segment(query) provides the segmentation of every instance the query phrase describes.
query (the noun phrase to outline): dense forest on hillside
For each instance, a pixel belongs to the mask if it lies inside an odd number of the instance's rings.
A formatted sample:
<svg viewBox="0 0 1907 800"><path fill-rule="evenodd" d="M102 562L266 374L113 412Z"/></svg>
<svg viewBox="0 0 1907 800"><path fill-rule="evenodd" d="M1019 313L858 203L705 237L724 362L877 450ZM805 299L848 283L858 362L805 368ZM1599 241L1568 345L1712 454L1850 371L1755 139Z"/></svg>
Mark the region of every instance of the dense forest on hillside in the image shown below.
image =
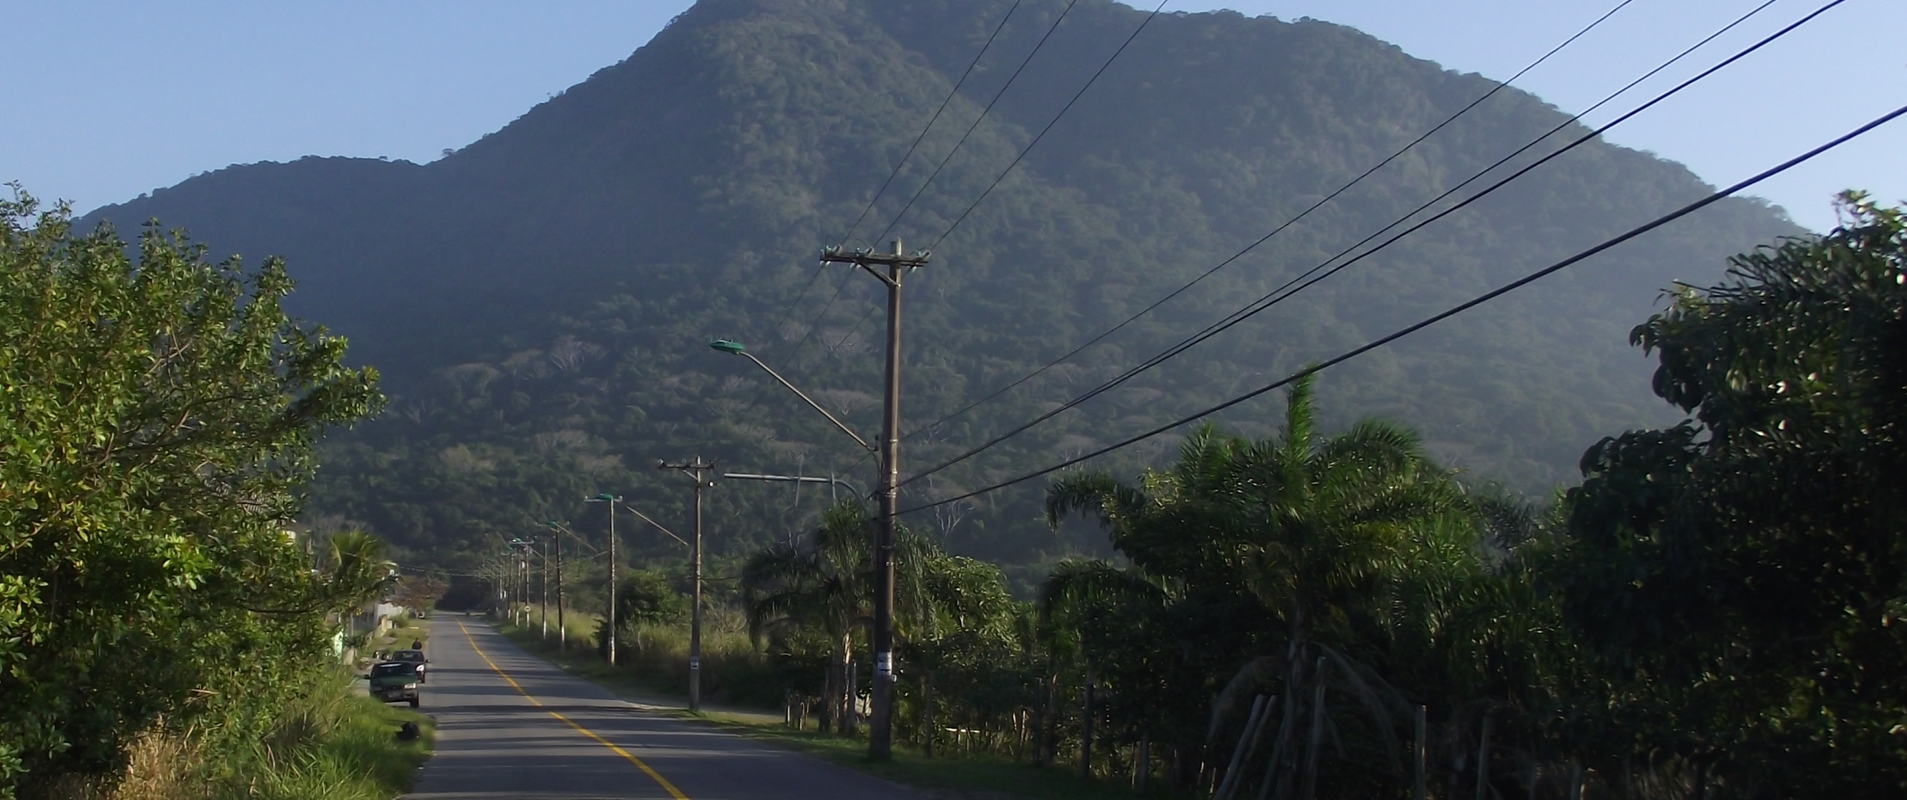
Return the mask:
<svg viewBox="0 0 1907 800"><path fill-rule="evenodd" d="M426 559L453 566L544 519L600 531L579 498L613 490L662 520L684 520L688 490L653 462L701 454L732 470L874 478L852 444L744 362L706 349L711 338L737 338L870 437L878 426L880 286L870 278L814 268L815 250L842 239L1011 5L1007 0L703 0L638 51L496 132L428 165L334 158L229 167L89 216L129 231L148 217L187 229L216 253L283 254L301 285L290 307L350 338L353 359L379 367L393 401L383 418L330 441L312 499L314 526L362 524ZM1492 88L1489 78L1451 72L1341 25L1216 13L1161 15L961 225L950 227L1146 17L1121 3L1082 0L1059 22L1063 0L1024 1L848 246L887 247L879 235L1050 27L1053 35L892 231L914 248L933 244L932 264L907 278L904 473L941 461L1093 386L1326 259L1560 124L1566 115L1525 92L1501 92L1388 167L1152 315L1007 395L944 423L930 424L1092 337L1230 256ZM1625 339L1673 281L1712 282L1729 255L1798 231L1775 210L1744 199L1726 202L1520 294L1322 376L1318 412L1328 425L1375 413L1424 430L1431 451L1472 479L1541 492L1572 480L1583 448L1610 432L1670 421L1648 394L1649 364ZM1681 166L1597 141L1133 382L909 490L909 501L942 496L1094 448L1261 384L1595 243L1709 191ZM920 518L954 551L1024 564L1107 547L1085 526L1052 532L1040 521L1037 486ZM710 495L711 546L737 554L796 529L823 507L823 494L732 482ZM1275 403L1246 404L1216 421L1246 437L1274 431ZM1156 461L1177 443L1164 437L1107 462L1116 471ZM1525 164L1583 132L1572 124L1508 166Z"/></svg>

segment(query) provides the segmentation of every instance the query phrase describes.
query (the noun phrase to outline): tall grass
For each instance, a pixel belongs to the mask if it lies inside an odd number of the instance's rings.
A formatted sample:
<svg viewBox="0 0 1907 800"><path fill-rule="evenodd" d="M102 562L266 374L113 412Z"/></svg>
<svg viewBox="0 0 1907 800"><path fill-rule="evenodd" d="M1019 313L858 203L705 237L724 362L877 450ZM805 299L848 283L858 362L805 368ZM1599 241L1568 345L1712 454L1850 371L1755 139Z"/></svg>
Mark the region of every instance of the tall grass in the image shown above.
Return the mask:
<svg viewBox="0 0 1907 800"><path fill-rule="evenodd" d="M737 706L762 709L780 709L784 682L773 664L749 639L744 616L737 610L717 608L705 611L702 628L701 678L703 700ZM619 640L616 672L649 691L674 696L687 695L690 628L687 621L661 624L625 625ZM564 622L569 631L569 652L593 654L601 651L595 634L600 619L567 611ZM556 649L557 623L552 613L548 640L543 639L540 610L533 606L527 627L507 626L516 641L544 654Z"/></svg>
<svg viewBox="0 0 1907 800"><path fill-rule="evenodd" d="M160 723L141 735L130 750L126 770L111 780L69 781L53 789L49 796L89 800L223 800L243 798L270 800L386 800L408 789L417 766L428 756L431 729L425 716L350 693L347 674L334 672L274 709L265 709L274 717L263 736L231 739L216 726L176 729ZM424 735L407 743L394 736L403 722L416 722Z"/></svg>

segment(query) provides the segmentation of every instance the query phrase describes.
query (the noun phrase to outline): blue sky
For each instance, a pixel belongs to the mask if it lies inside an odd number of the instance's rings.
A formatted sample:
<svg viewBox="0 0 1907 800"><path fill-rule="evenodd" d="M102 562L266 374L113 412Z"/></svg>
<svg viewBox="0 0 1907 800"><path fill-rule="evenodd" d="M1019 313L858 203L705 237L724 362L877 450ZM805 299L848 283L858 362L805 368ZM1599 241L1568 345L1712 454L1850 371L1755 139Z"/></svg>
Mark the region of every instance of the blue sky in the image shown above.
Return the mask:
<svg viewBox="0 0 1907 800"><path fill-rule="evenodd" d="M8 10L0 55L0 102L9 123L0 127L0 180L18 180L39 197L67 199L81 212L231 164L319 155L382 156L425 162L503 126L536 104L639 48L691 0L642 0L530 3L436 0L401 2L254 3L231 2L84 2L20 4ZM1848 0L1795 34L1611 133L1610 140L1684 163L1713 184L1731 183L1907 102L1907 1ZM1290 19L1306 16L1352 25L1450 68L1503 79L1620 0L1174 0L1166 10L1199 11L1222 7ZM1580 110L1763 0L1635 0L1605 25L1517 83L1567 111ZM1759 189L1812 229L1832 226L1829 197L1843 187L1865 187L1887 202L1907 201L1907 122L1899 122ZM1589 120L1596 124L1819 6L1825 0L1778 0L1746 26Z"/></svg>

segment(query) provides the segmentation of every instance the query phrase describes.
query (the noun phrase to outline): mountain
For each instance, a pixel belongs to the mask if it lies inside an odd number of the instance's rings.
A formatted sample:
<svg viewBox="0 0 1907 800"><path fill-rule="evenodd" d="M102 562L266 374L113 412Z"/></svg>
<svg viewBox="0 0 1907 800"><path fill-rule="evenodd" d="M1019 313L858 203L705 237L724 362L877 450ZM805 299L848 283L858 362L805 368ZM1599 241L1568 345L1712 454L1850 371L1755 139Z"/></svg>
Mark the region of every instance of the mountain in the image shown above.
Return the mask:
<svg viewBox="0 0 1907 800"><path fill-rule="evenodd" d="M322 157L228 167L87 216L127 229L150 217L187 230L216 253L283 254L300 282L293 310L350 337L354 359L381 367L394 403L384 418L333 439L312 502L314 521L363 523L415 552L455 564L550 517L601 528L578 498L612 488L655 517L684 520L687 488L649 465L698 453L736 471L846 475L866 487L874 473L851 442L743 361L708 350L709 339L738 338L870 438L879 426L881 286L868 276L814 266L817 248L840 241L1011 6L1008 0L702 0L628 58L433 164ZM848 244L887 248L884 229L1050 28L1053 33L888 237L933 249L931 264L906 278L905 355L903 475L948 458L1108 378L1297 276L1565 121L1565 114L1528 93L1505 89L1376 174L1137 323L988 404L929 425L1069 350L1222 262L1491 89L1490 79L1446 70L1345 26L1228 13L1168 14L1155 18L992 192L982 195L1147 16L1107 0L1080 0L1055 29L1064 0L1025 0ZM1318 393L1330 425L1378 414L1421 429L1437 454L1477 479L1539 492L1572 479L1580 452L1600 437L1671 418L1647 388L1652 363L1625 341L1668 285L1718 278L1726 256L1801 231L1763 202L1727 201L1458 318L1323 374ZM1712 191L1682 166L1599 141L1590 143L1110 393L908 489L905 504L981 485L1097 447L1255 387L1561 258ZM1090 535L1044 529L1037 481L910 520L939 530L955 550L1024 564L1099 546ZM710 546L728 554L781 535L815 513L817 493L732 481L710 496ZM1274 430L1275 397L1236 406L1215 422L1248 435ZM1163 436L1107 460L1118 471L1156 462L1175 439ZM1523 165L1585 132L1571 124L1510 164Z"/></svg>

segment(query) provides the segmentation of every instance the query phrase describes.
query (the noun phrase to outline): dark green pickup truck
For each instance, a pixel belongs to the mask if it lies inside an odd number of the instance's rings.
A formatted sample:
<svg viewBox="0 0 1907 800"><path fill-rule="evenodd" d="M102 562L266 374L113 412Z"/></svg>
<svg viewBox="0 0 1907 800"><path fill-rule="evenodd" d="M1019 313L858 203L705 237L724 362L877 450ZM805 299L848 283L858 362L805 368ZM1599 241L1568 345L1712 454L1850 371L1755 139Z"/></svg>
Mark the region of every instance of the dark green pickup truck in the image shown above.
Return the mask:
<svg viewBox="0 0 1907 800"><path fill-rule="evenodd" d="M375 664L367 676L370 697L385 702L408 702L413 709L419 707L419 677L416 663L387 661Z"/></svg>

